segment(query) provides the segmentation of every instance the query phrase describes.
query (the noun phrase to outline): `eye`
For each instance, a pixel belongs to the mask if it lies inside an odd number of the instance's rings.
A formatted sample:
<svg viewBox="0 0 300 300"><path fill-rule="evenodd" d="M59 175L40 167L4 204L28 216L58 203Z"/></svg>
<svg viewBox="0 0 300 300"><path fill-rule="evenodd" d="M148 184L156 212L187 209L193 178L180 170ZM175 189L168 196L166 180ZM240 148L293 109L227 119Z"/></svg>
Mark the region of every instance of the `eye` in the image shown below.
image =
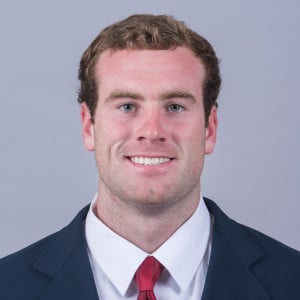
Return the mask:
<svg viewBox="0 0 300 300"><path fill-rule="evenodd" d="M126 104L121 104L123 105L119 106L119 110L120 109L124 112L128 113L129 112L134 112L136 109L135 105L134 105L131 103L124 103Z"/></svg>
<svg viewBox="0 0 300 300"><path fill-rule="evenodd" d="M180 112L185 109L184 108L182 105L178 104L172 104L168 106L168 110L171 112L177 112L175 113Z"/></svg>

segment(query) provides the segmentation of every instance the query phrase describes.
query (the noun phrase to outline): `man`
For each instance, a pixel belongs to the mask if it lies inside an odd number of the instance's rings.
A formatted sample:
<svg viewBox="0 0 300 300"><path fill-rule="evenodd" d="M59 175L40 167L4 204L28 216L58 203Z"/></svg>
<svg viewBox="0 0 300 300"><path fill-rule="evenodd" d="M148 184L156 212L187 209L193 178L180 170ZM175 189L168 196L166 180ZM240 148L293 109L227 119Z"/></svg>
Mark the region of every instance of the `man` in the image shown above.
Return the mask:
<svg viewBox="0 0 300 300"><path fill-rule="evenodd" d="M200 178L205 156L213 151L216 139L217 121L217 98L221 82L217 58L211 45L202 37L188 28L181 22L167 16L135 15L110 26L103 30L84 53L80 63L79 78L81 82L79 97L81 112L83 142L87 150L94 151L99 175L98 193L90 206L83 209L69 226L19 252L2 259L0 263L0 299L156 299L254 299L300 299L300 253L256 231L236 223L230 219L211 201L201 197Z"/></svg>

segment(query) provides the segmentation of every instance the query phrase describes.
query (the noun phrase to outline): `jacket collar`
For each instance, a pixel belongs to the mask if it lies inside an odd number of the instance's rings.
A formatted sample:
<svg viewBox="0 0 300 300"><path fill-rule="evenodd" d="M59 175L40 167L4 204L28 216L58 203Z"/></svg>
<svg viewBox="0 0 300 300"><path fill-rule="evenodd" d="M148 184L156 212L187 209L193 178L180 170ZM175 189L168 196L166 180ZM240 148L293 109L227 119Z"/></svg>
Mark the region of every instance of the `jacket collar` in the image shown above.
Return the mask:
<svg viewBox="0 0 300 300"><path fill-rule="evenodd" d="M94 280L89 261L85 239L83 222L88 211L88 206L79 212L79 213L70 224L52 237L50 237L45 245L43 250L34 265L34 268L45 275L51 278L51 282L44 293L40 298L44 300L63 299L86 299L97 300L98 297Z"/></svg>
<svg viewBox="0 0 300 300"><path fill-rule="evenodd" d="M251 271L251 266L264 256L264 251L241 226L226 216L215 203L210 200L205 198L205 202L209 210L212 214L214 218L213 233L212 249L207 276L202 298L203 300L210 299L270 299L267 292Z"/></svg>

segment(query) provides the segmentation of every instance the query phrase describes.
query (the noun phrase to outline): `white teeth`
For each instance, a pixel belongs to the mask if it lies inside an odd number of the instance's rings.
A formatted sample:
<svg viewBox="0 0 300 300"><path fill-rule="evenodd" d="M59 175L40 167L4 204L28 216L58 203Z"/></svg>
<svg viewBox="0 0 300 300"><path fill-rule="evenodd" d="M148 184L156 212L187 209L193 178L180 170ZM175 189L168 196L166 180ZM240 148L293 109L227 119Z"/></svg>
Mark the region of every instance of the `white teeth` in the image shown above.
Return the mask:
<svg viewBox="0 0 300 300"><path fill-rule="evenodd" d="M130 157L131 161L138 164L149 165L157 165L165 163L171 160L169 159L171 158L163 158L159 157L155 158L145 157Z"/></svg>

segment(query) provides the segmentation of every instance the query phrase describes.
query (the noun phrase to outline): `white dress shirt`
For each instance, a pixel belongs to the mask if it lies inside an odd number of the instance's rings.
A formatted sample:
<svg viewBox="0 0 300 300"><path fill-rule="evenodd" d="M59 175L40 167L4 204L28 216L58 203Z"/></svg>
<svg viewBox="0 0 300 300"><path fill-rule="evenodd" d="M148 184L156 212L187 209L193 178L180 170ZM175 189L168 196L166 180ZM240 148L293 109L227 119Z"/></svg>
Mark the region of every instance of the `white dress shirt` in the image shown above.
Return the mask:
<svg viewBox="0 0 300 300"><path fill-rule="evenodd" d="M179 299L186 300L200 300L202 295L207 272L211 247L212 233L211 217L205 204L201 196L198 207L192 216L165 242L152 254L164 267L160 277L155 285L154 290L157 299L169 300L175 300ZM133 278L135 273L139 266L149 254L145 252L130 242L118 235L109 228L100 220L96 216L92 209L95 204L96 196L92 203L86 219L85 231L89 257L98 294L100 300L115 300L120 299L137 300L138 290Z"/></svg>

